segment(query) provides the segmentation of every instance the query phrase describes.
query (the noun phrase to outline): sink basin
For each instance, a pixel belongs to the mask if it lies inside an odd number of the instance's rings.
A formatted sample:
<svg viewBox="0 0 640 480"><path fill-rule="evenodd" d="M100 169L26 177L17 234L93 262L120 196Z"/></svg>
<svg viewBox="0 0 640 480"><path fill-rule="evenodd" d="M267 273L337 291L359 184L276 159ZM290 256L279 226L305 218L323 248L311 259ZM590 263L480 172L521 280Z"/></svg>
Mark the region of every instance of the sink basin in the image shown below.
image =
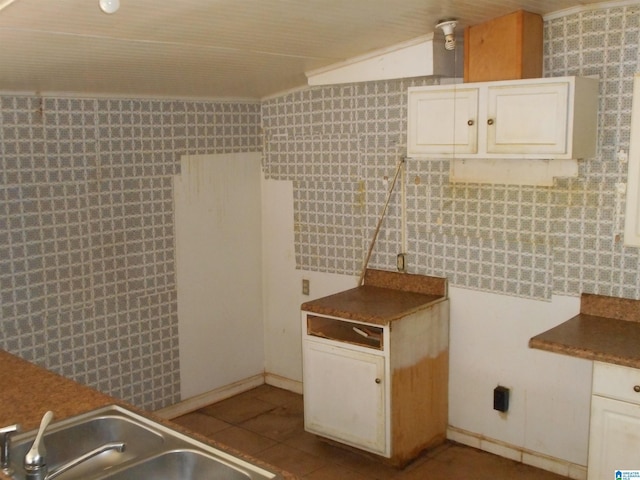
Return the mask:
<svg viewBox="0 0 640 480"><path fill-rule="evenodd" d="M223 480L248 480L281 479L281 476L230 454L194 439L173 429L119 406L113 405L53 423L45 430L44 441L47 464L50 472L92 450L111 442L125 442L124 452L112 450L104 452L60 474L55 480L123 480L127 479L182 480L201 480L213 478ZM10 455L14 480L25 480L26 473L23 467L23 460L36 435L36 431L14 435Z"/></svg>
<svg viewBox="0 0 640 480"><path fill-rule="evenodd" d="M61 465L70 461L85 453L109 442L126 442L125 452L107 451L62 474L58 478L62 480L83 479L117 465L157 451L165 442L163 435L116 410L117 411L93 412L51 424L45 433L44 440L49 471L53 471ZM22 460L34 441L35 431L15 436L11 452L12 466L17 475L24 475Z"/></svg>
<svg viewBox="0 0 640 480"><path fill-rule="evenodd" d="M181 480L185 479L196 480L250 480L251 476L249 473L239 470L214 457L200 452L188 450L179 450L165 453L145 461L112 475L107 476L104 480L139 480L145 478L157 480Z"/></svg>

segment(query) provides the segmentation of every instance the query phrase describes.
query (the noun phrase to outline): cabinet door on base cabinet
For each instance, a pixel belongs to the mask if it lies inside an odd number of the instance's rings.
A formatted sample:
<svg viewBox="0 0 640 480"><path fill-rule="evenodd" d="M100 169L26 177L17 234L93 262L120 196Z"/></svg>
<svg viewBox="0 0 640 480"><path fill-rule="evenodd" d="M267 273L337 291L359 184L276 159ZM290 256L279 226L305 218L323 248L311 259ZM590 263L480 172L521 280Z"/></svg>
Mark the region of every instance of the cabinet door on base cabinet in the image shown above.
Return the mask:
<svg viewBox="0 0 640 480"><path fill-rule="evenodd" d="M640 405L615 400L594 395L592 396L591 419L588 467L588 480L598 480L615 477L615 470L640 470Z"/></svg>
<svg viewBox="0 0 640 480"><path fill-rule="evenodd" d="M304 407L305 427L308 431L380 454L386 454L384 357L306 340L303 345L304 369Z"/></svg>

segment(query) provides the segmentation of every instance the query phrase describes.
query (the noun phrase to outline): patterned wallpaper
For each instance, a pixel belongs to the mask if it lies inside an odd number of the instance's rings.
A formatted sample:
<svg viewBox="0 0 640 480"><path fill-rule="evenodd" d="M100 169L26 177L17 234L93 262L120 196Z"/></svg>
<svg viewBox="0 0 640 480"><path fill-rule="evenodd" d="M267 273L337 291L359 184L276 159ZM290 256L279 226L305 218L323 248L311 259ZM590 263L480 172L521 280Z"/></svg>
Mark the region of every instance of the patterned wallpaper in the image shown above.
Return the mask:
<svg viewBox="0 0 640 480"><path fill-rule="evenodd" d="M224 103L148 100L49 98L3 95L0 99L0 275L0 347L75 380L147 409L158 409L180 401L172 177L179 172L180 155L260 150L260 105L256 103Z"/></svg>
<svg viewBox="0 0 640 480"><path fill-rule="evenodd" d="M446 276L452 285L511 295L548 300L552 294L578 295L582 292L640 298L638 249L622 246L624 195L617 193L617 185L626 181L627 164L618 160L619 150L628 152L633 75L638 68L640 7L622 6L570 14L544 22L544 76L598 76L600 80L599 134L597 157L580 161L580 175L574 179L558 179L552 187L449 183L449 160L406 160L406 250L409 272ZM405 152L406 88L427 83L424 79L404 80L312 88L263 102L266 176L294 181L297 264L299 268L355 275L359 273L399 159ZM393 270L402 245L401 195L396 187L369 266Z"/></svg>
<svg viewBox="0 0 640 480"><path fill-rule="evenodd" d="M296 258L299 269L357 275L405 145L406 87L431 83L427 78L310 88L254 103L119 99L46 98L0 95L0 347L76 380L144 408L158 409L179 401L179 383L172 177L179 172L180 155L264 150L265 176L294 181ZM549 299L552 294L576 295L584 291L640 299L638 249L622 246L624 198L616 192L617 184L626 181L626 164L618 160L618 150L628 151L633 72L638 69L639 7L621 6L568 15L545 22L545 76L598 75L601 81L598 152L596 158L581 161L579 178L559 181L552 187L463 184L449 185L449 160L407 160L406 165L407 226L402 232L399 191L394 192L370 265L393 270L405 235L410 272L447 276L452 285L532 298Z"/></svg>

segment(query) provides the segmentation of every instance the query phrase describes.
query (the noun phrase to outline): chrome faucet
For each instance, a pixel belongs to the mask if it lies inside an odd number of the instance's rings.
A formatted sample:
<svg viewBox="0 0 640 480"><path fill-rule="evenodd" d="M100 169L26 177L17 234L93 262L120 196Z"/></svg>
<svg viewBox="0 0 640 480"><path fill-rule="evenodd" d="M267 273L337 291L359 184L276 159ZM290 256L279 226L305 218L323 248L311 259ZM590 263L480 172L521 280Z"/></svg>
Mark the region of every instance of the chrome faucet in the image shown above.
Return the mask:
<svg viewBox="0 0 640 480"><path fill-rule="evenodd" d="M10 458L11 436L12 434L20 431L22 427L18 424L12 425L0 428L0 470L7 475L11 475L13 471L10 466Z"/></svg>
<svg viewBox="0 0 640 480"><path fill-rule="evenodd" d="M106 443L68 462L49 472L46 460L46 450L43 439L45 430L53 418L53 413L49 411L44 415L32 446L25 456L24 461L24 466L27 480L52 480L63 473L88 460L102 453L112 450L123 452L125 449L125 442L112 442Z"/></svg>

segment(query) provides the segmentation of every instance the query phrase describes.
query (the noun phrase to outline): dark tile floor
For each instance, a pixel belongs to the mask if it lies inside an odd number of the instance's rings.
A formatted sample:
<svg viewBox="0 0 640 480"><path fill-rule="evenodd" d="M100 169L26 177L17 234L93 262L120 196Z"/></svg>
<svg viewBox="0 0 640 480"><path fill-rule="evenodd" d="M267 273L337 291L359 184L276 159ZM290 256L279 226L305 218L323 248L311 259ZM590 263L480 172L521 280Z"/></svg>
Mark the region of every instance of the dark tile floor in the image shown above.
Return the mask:
<svg viewBox="0 0 640 480"><path fill-rule="evenodd" d="M319 480L351 479L356 480L451 480L499 480L503 479L534 480L563 480L563 477L484 452L454 443L448 443L425 454L402 470L393 468L369 457L331 445L304 431L303 424L303 404L301 395L266 385L257 388L177 418L174 421L194 431L297 475L302 479Z"/></svg>

